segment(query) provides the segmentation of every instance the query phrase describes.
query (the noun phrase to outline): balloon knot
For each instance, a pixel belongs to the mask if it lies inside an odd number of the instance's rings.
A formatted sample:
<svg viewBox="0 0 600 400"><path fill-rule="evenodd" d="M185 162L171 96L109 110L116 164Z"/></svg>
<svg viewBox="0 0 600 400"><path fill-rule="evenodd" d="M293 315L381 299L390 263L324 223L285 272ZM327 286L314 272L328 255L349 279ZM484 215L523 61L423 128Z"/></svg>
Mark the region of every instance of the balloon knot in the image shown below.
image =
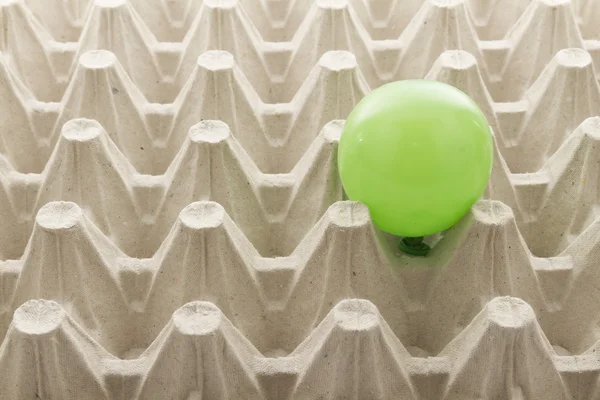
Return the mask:
<svg viewBox="0 0 600 400"><path fill-rule="evenodd" d="M399 243L397 247L405 253L410 255L424 257L430 252L431 247L423 242L424 237L404 237Z"/></svg>

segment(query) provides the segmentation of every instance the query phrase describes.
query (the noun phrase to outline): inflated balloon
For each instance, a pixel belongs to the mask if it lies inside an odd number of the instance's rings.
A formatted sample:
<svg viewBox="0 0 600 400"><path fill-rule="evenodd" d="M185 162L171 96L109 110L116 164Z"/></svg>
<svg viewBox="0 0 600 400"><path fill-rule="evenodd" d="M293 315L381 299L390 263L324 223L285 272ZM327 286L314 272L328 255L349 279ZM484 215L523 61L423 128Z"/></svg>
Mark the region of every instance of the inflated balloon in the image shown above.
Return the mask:
<svg viewBox="0 0 600 400"><path fill-rule="evenodd" d="M491 132L485 116L472 99L460 90L441 82L426 80L405 80L386 84L374 90L359 102L348 117L340 141L338 153L338 166L343 187L349 199L361 202L368 206L373 221L382 231L409 238L421 238L447 229L456 224L482 195L490 178L493 156L493 144ZM413 239L404 243L419 247L420 239Z"/></svg>

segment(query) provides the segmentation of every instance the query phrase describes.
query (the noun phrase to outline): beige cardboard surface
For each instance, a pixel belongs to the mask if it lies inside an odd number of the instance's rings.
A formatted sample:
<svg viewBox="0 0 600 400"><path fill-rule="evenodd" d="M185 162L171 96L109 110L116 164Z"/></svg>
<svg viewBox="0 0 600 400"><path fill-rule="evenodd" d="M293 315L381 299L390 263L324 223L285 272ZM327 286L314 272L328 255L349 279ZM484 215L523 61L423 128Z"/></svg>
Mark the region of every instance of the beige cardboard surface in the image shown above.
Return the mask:
<svg viewBox="0 0 600 400"><path fill-rule="evenodd" d="M600 222L599 192L600 89L596 72L600 63L600 3L593 0L90 0L1 0L0 11L0 400L141 399L423 399L600 400L600 332ZM345 199L336 166L337 145L348 113L365 94L388 81L413 78L435 79L452 84L469 94L482 108L494 133L495 155L492 178L484 196L456 226L427 240L434 246L428 258L414 258L396 250L397 240L377 230L365 206Z"/></svg>

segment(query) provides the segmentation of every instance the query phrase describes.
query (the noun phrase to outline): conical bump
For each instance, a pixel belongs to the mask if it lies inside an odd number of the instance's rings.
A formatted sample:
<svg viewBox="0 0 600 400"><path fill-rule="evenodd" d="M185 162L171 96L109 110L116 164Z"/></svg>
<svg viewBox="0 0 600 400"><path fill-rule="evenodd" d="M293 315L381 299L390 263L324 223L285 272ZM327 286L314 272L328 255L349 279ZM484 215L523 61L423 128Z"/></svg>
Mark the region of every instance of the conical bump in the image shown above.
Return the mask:
<svg viewBox="0 0 600 400"><path fill-rule="evenodd" d="M43 206L38 212L36 219L36 221L39 227L48 232L58 233L68 231L80 223L83 217L83 212L76 204L71 202L60 201L58 202L50 202Z"/></svg>
<svg viewBox="0 0 600 400"><path fill-rule="evenodd" d="M461 50L447 50L442 52L424 79L434 79L454 86L472 96L479 102L481 97L486 97L486 104L481 104L480 107L485 107L489 108L492 101L488 94L480 72L477 60L473 54L467 51ZM481 90L481 94L476 92Z"/></svg>
<svg viewBox="0 0 600 400"><path fill-rule="evenodd" d="M504 330L519 330L536 323L536 316L531 306L522 300L517 298L505 297L499 297L492 300L487 306L487 313L490 323Z"/></svg>
<svg viewBox="0 0 600 400"><path fill-rule="evenodd" d="M66 123L63 127L61 133L62 137L69 142L76 143L91 142L98 139L102 134L104 130L102 126L97 122L93 120L83 119L74 119Z"/></svg>
<svg viewBox="0 0 600 400"><path fill-rule="evenodd" d="M576 48L569 48L558 51L525 95L528 106L525 119L517 131L517 142L515 147L506 149L504 154L511 171L521 173L538 171L551 156L557 151L572 132L588 117L595 116L600 105L600 87L596 80L590 54L584 50ZM528 153L528 157L521 156Z"/></svg>
<svg viewBox="0 0 600 400"><path fill-rule="evenodd" d="M79 63L83 68L93 70L100 69L107 69L115 66L118 62L115 54L109 51L105 50L91 50L83 53L79 59Z"/></svg>
<svg viewBox="0 0 600 400"><path fill-rule="evenodd" d="M334 72L339 72L343 71L354 70L357 66L356 57L352 53L345 51L329 51L322 56L319 60L319 65L324 68Z"/></svg>
<svg viewBox="0 0 600 400"><path fill-rule="evenodd" d="M116 8L127 4L127 0L93 0L93 2L94 6L104 8L108 8L108 9L112 8Z"/></svg>
<svg viewBox="0 0 600 400"><path fill-rule="evenodd" d="M332 396L337 398L384 399L392 398L415 399L415 395L404 363L408 354L384 321L380 321L379 313L374 304L367 300L353 299L339 302L313 332L291 355L302 359L304 366L294 390L294 395L290 398L317 398ZM343 379L318 379L334 367L338 375L346 377L353 376L353 384L349 384ZM340 351L343 347L348 350Z"/></svg>
<svg viewBox="0 0 600 400"><path fill-rule="evenodd" d="M12 325L0 349L0 368L11 373L0 375L0 392L3 399L20 399L49 398L74 400L84 394L90 398L105 399L109 397L102 382L101 372L98 368L103 361L115 359L77 325L58 302L34 299L23 303L14 313Z"/></svg>
<svg viewBox="0 0 600 400"><path fill-rule="evenodd" d="M162 73L157 66L154 45L156 45L156 40L135 10L128 1L120 0L94 0L90 13L83 31L79 40L79 45L75 56L77 60L80 55L89 50L104 49L114 52L123 67L144 94L153 100L160 102L161 98L155 98L156 86L160 87L163 80Z"/></svg>
<svg viewBox="0 0 600 400"><path fill-rule="evenodd" d="M216 144L225 142L232 135L228 125L222 121L212 120L205 120L191 127L188 134L191 141L198 143Z"/></svg>
<svg viewBox="0 0 600 400"><path fill-rule="evenodd" d="M334 144L338 144L341 138L341 133L342 135L344 124L345 126L345 121L341 120L334 120L324 125L323 131L324 139L329 143Z"/></svg>
<svg viewBox="0 0 600 400"><path fill-rule="evenodd" d="M474 56L470 53L466 51L460 50L449 50L442 53L439 58L441 64L451 70L455 70L459 71L468 70L477 66L477 61Z"/></svg>
<svg viewBox="0 0 600 400"><path fill-rule="evenodd" d="M203 202L198 202L190 204L181 211L179 218L183 226L184 226L192 230L196 230L208 228L216 228L222 225L225 217L225 211L222 206L214 202L205 201Z"/></svg>
<svg viewBox="0 0 600 400"><path fill-rule="evenodd" d="M317 6L325 10L339 10L347 8L349 4L349 0L317 0L316 2Z"/></svg>
<svg viewBox="0 0 600 400"><path fill-rule="evenodd" d="M260 122L260 109L261 103L256 94L246 81L236 64L231 53L220 50L210 50L199 56L196 61L196 66L190 78L185 77L187 81L174 103L175 113L173 120L167 130L169 134L161 139L165 142L166 152L160 154L170 160L179 149L188 130L199 121L209 119L220 120L228 124L230 128L236 132L236 137L253 158L262 162L265 144L264 131Z"/></svg>
<svg viewBox="0 0 600 400"><path fill-rule="evenodd" d="M213 303L197 301L185 305L173 313L173 323L182 334L192 336L203 336L212 334L218 330L221 322L221 312Z"/></svg>
<svg viewBox="0 0 600 400"><path fill-rule="evenodd" d="M427 277L427 281L416 285L417 290L408 285L407 292L413 294L426 311L422 316L422 325L417 345L437 355L453 338L457 332L465 328L480 311L484 302L496 296L504 296L508 295L522 298L539 309L544 309L545 303L539 293L539 286L533 266L533 261L526 244L520 235L511 208L497 201L482 200L475 204L469 214L452 230L453 236L445 237L438 245L441 251L454 251L453 255L435 275ZM421 316L417 315L416 326Z"/></svg>
<svg viewBox="0 0 600 400"><path fill-rule="evenodd" d="M146 100L124 71L115 54L105 50L95 50L82 53L69 86L65 94L61 109L52 134L52 145L63 125L73 118L90 118L100 123L110 136L113 141L135 166L140 172L147 173L164 172L161 168L164 161L154 149L153 134L162 139L161 134L150 130L141 109Z"/></svg>
<svg viewBox="0 0 600 400"><path fill-rule="evenodd" d="M546 163L543 171L547 174L548 188L541 204L535 214L535 219L528 224L522 226L522 232L534 254L543 257L555 256L567 247L572 239L579 235L598 218L598 188L597 184L600 173L600 159L597 154L600 146L600 117L592 117L587 119L568 137L566 141Z"/></svg>
<svg viewBox="0 0 600 400"><path fill-rule="evenodd" d="M66 316L65 310L57 303L53 301L39 300L29 300L19 307L15 312L13 318L13 324L16 329L24 334L35 336L40 336L54 332L59 328Z"/></svg>
<svg viewBox="0 0 600 400"><path fill-rule="evenodd" d="M574 68L583 69L591 67L592 63L592 59L589 53L583 49L575 48L570 48L558 51L556 55L556 59L559 64L568 68Z"/></svg>
<svg viewBox="0 0 600 400"><path fill-rule="evenodd" d="M210 50L203 53L198 57L197 62L198 66L207 70L211 71L232 70L235 64L234 58L232 54L226 51L220 50Z"/></svg>
<svg viewBox="0 0 600 400"><path fill-rule="evenodd" d="M538 77L547 64L556 54L559 50L569 48L585 48L573 11L572 2L568 0L533 0L527 8L521 17L507 34L506 38L511 44L511 50L506 60L502 75L494 95L496 101L516 101L522 98L526 91ZM531 58L531 48L536 48L536 57L529 62L521 62ZM511 85L506 85L507 79L511 81Z"/></svg>
<svg viewBox="0 0 600 400"><path fill-rule="evenodd" d="M361 203L352 201L341 201L335 203L328 208L327 215L333 226L341 228L360 227L369 224L371 220L367 206Z"/></svg>
<svg viewBox="0 0 600 400"><path fill-rule="evenodd" d="M336 324L340 329L351 332L366 331L371 330L379 325L379 313L374 304L366 300L342 300L334 309L334 317Z"/></svg>
<svg viewBox="0 0 600 400"><path fill-rule="evenodd" d="M221 313L217 307L207 302L195 301L186 304L174 312L171 320L144 354L149 369L137 398L142 399L191 398L236 399L241 397L254 400L264 399L254 375L248 364L261 355ZM162 380L171 375L170 384L165 385Z"/></svg>
<svg viewBox="0 0 600 400"><path fill-rule="evenodd" d="M513 221L514 224L514 217L513 210L509 207L501 202L497 201L479 201L472 208L472 213L478 222L488 226L505 226Z"/></svg>
<svg viewBox="0 0 600 400"><path fill-rule="evenodd" d="M476 33L470 20L465 0L439 0L425 2L399 38L399 42L405 47L395 73L396 79L420 78L426 75L439 55L446 50L463 50L473 54L478 61L481 69L486 70L484 58L479 47ZM430 43L426 50L422 47L422 43Z"/></svg>
<svg viewBox="0 0 600 400"><path fill-rule="evenodd" d="M543 399L566 400L571 398L561 378L553 358L554 352L550 344L543 334L531 306L519 298L505 296L492 299L481 313L476 316L468 327L455 338L438 356L454 359L453 370L447 383L444 399L453 400L461 400L467 398L505 398L508 393L512 393L521 398L534 398L543 393Z"/></svg>

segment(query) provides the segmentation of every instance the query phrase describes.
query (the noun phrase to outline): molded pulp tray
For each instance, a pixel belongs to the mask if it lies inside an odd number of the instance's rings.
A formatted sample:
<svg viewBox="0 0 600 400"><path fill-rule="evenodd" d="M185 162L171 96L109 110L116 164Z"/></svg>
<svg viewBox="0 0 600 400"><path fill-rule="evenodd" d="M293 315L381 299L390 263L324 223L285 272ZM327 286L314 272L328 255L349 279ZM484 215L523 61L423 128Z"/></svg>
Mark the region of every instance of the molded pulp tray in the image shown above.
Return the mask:
<svg viewBox="0 0 600 400"><path fill-rule="evenodd" d="M0 400L141 399L422 399L600 400L600 90L594 65L600 69L600 0L0 0ZM485 113L496 138L493 174L485 195L456 227L428 239L433 248L428 258L411 257L397 251L396 240L373 226L365 205L345 200L336 167L336 151L345 118L356 103L373 88L390 81L422 77L448 82L469 94Z"/></svg>

